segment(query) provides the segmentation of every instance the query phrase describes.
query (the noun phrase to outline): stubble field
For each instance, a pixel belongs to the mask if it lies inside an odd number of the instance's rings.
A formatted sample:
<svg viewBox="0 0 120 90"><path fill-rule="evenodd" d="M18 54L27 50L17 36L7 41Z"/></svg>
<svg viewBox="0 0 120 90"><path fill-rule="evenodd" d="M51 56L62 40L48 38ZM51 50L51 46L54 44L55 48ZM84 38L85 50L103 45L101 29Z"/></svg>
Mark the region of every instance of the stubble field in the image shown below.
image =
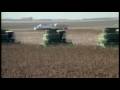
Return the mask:
<svg viewBox="0 0 120 90"><path fill-rule="evenodd" d="M14 78L118 78L119 64L119 60L118 49L109 48L105 49L99 47L91 46L83 46L81 45L72 47L66 46L62 46L62 45L54 47L49 47L45 48L39 45L26 45L12 44L8 45L6 44L2 44L2 77Z"/></svg>
<svg viewBox="0 0 120 90"><path fill-rule="evenodd" d="M2 43L1 56L1 74L3 78L118 78L119 76L119 52L118 48L102 48L97 46L97 39L98 35L103 31L100 29L91 29L93 28L87 29L76 29L68 30L66 34L67 35L67 39L72 41L74 45L75 46L66 46L62 45L56 46L46 47L42 47L41 44L43 43L42 39L42 35L45 31L32 31L32 29L26 30L28 29L19 28L19 31L17 27L17 29L10 29L14 31L15 31L16 39L16 40L21 42L21 44L8 44Z"/></svg>

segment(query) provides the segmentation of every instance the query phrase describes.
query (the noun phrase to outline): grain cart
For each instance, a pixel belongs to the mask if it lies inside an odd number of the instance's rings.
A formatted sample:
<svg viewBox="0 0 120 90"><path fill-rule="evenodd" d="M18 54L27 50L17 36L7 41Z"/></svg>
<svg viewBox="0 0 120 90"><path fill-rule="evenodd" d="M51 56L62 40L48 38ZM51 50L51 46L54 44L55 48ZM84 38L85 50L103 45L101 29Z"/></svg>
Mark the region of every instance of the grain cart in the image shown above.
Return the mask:
<svg viewBox="0 0 120 90"><path fill-rule="evenodd" d="M0 41L8 43L11 42L13 42L11 43L15 42L15 38L14 33L13 31L5 30L2 29L1 32L1 38L2 40Z"/></svg>

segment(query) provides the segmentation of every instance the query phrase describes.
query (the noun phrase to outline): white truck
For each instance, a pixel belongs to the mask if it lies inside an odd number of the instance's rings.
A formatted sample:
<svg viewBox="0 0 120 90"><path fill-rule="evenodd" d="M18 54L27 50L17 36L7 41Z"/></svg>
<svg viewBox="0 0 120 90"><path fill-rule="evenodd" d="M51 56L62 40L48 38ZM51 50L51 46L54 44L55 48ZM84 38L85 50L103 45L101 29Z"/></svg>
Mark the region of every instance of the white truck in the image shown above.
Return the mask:
<svg viewBox="0 0 120 90"><path fill-rule="evenodd" d="M40 24L34 27L34 30L43 30L54 29L58 29L62 30L67 29L67 26L65 25L54 23L56 24Z"/></svg>

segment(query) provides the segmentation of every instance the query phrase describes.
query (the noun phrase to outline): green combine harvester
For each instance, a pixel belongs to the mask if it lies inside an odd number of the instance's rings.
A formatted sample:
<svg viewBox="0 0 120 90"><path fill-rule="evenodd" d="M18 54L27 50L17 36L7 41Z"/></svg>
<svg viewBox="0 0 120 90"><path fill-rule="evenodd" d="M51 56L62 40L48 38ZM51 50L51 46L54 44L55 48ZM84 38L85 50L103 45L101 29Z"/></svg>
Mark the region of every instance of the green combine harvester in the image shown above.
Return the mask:
<svg viewBox="0 0 120 90"><path fill-rule="evenodd" d="M105 48L108 47L115 47L119 46L119 28L105 28L105 29L101 35L99 36L98 41L98 45Z"/></svg>
<svg viewBox="0 0 120 90"><path fill-rule="evenodd" d="M68 42L66 40L66 31L65 30L53 29L50 29L46 30L46 31L43 35L44 46L54 45L63 44L68 44ZM70 43L70 42L69 41L69 43Z"/></svg>
<svg viewBox="0 0 120 90"><path fill-rule="evenodd" d="M0 40L4 43L11 43L15 42L15 38L14 33L13 31L9 31L9 30L2 29L1 32L1 39L3 40Z"/></svg>
<svg viewBox="0 0 120 90"><path fill-rule="evenodd" d="M46 46L49 45L54 45L62 43L66 43L66 40L64 36L65 36L65 31L64 30L50 29L48 30L46 30L45 34L43 36L44 45Z"/></svg>

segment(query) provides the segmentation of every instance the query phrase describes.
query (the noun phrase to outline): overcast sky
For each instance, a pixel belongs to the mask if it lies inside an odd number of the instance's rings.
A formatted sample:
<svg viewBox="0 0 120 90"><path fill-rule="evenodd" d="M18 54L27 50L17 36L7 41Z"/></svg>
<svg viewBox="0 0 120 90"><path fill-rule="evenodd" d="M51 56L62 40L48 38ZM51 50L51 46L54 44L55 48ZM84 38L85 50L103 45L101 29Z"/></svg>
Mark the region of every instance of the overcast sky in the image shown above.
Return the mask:
<svg viewBox="0 0 120 90"><path fill-rule="evenodd" d="M118 18L119 17L119 13L117 12L2 12L2 19L19 19L25 17L33 17L35 19L79 19L92 18L96 18L111 17L117 17Z"/></svg>

